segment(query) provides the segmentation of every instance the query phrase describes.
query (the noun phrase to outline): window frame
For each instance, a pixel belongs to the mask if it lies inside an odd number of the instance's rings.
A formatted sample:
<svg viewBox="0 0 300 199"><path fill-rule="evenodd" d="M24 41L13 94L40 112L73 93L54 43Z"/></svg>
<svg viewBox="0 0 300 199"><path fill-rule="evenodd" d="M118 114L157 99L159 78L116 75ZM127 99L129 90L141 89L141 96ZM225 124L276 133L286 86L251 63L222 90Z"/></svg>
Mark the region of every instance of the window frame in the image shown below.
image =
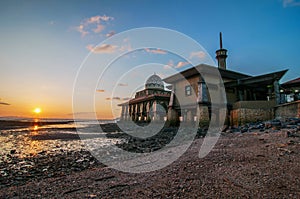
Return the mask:
<svg viewBox="0 0 300 199"><path fill-rule="evenodd" d="M187 96L191 96L192 94L192 86L190 85L186 85L185 88L185 95Z"/></svg>

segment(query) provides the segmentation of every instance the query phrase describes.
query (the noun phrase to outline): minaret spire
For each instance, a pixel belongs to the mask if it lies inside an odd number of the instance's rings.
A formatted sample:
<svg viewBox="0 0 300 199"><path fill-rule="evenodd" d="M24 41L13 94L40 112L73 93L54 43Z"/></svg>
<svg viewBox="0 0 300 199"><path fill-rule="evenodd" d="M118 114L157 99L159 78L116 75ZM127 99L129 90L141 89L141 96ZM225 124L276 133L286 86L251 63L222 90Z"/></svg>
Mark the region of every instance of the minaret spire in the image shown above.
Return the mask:
<svg viewBox="0 0 300 199"><path fill-rule="evenodd" d="M222 43L222 32L219 33L220 41L220 49L222 49L223 48Z"/></svg>

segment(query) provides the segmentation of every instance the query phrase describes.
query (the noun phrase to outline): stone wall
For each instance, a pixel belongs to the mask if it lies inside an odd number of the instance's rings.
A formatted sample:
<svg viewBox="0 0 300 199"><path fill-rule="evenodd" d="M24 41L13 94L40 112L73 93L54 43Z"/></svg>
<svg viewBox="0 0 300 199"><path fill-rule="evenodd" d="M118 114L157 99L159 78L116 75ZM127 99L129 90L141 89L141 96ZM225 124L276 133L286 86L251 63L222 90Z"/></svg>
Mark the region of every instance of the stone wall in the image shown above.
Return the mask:
<svg viewBox="0 0 300 199"><path fill-rule="evenodd" d="M274 118L274 108L273 110L274 105L275 105L273 101L241 101L239 102L238 102L233 105L233 109L230 114L231 120L231 125L237 126L242 125L253 122L270 120Z"/></svg>
<svg viewBox="0 0 300 199"><path fill-rule="evenodd" d="M291 118L300 118L300 100L297 101L288 103L279 105L275 107L275 116L282 119Z"/></svg>

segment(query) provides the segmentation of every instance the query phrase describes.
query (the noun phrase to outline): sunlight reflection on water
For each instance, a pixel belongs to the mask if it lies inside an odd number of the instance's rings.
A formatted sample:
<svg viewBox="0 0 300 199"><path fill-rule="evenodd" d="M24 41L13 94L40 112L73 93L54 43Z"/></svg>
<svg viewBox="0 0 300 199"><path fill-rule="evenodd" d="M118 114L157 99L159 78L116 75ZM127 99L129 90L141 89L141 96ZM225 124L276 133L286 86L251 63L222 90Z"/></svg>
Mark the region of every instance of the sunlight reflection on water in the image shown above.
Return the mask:
<svg viewBox="0 0 300 199"><path fill-rule="evenodd" d="M29 128L18 129L0 130L0 161L5 161L8 154L10 154L16 157L22 158L48 154L55 154L70 151L79 151L85 149L84 144L79 138L76 134L77 134L74 124L60 124L43 126L39 126L36 124L32 124L34 125ZM95 148L104 147L108 146L117 142L117 139L110 139L106 138L104 132L94 132L91 124L85 125L80 126L85 130L84 132L92 136L84 141L91 143L95 143ZM40 137L43 139L34 139ZM67 135L67 139L63 138Z"/></svg>

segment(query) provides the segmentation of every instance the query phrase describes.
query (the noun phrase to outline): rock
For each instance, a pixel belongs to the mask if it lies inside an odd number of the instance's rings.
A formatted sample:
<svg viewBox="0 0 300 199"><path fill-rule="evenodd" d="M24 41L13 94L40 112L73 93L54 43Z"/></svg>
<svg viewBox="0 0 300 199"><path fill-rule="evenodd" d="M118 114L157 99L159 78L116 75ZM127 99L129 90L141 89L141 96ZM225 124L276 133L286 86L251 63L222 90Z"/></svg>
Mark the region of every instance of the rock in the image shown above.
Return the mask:
<svg viewBox="0 0 300 199"><path fill-rule="evenodd" d="M242 133L248 132L248 128L246 127L242 127L240 130L241 134Z"/></svg>
<svg viewBox="0 0 300 199"><path fill-rule="evenodd" d="M292 140L290 140L286 143L289 145L294 145L296 142Z"/></svg>
<svg viewBox="0 0 300 199"><path fill-rule="evenodd" d="M230 129L226 130L226 133L232 133L234 132Z"/></svg>
<svg viewBox="0 0 300 199"><path fill-rule="evenodd" d="M289 137L295 138L296 137L300 137L300 136L295 133L293 133L289 131L287 131L286 136Z"/></svg>
<svg viewBox="0 0 300 199"><path fill-rule="evenodd" d="M10 154L15 154L16 152L16 150L14 149L10 151Z"/></svg>

